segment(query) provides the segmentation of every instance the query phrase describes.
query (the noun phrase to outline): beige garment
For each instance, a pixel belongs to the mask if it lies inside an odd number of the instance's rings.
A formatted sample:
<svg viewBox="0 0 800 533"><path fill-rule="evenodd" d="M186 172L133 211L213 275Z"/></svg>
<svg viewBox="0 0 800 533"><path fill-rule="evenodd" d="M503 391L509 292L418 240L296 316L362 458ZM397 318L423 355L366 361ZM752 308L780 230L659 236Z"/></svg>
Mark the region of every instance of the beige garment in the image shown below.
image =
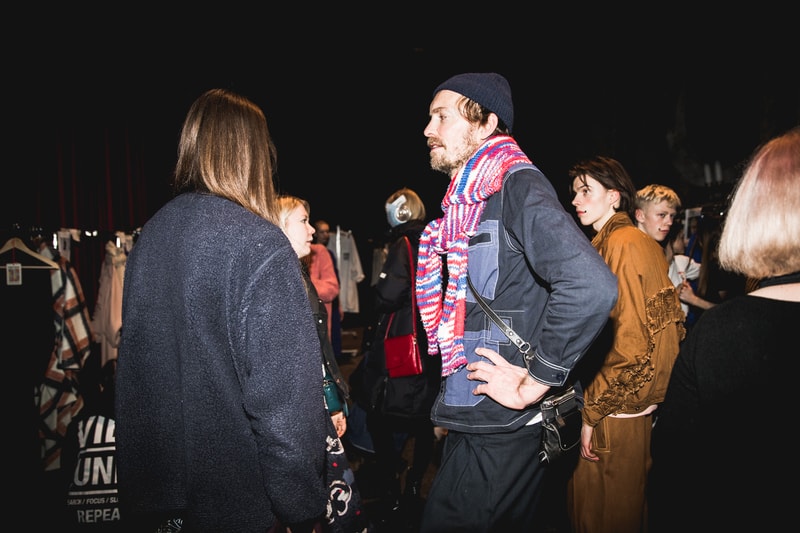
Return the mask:
<svg viewBox="0 0 800 533"><path fill-rule="evenodd" d="M108 361L117 359L122 321L122 300L124 275L127 256L124 248L116 246L114 242L108 241L105 248L106 252L100 274L98 294L91 323L90 325L94 341L100 344L101 350L101 367L105 365Z"/></svg>
<svg viewBox="0 0 800 533"><path fill-rule="evenodd" d="M668 267L663 251L655 240L636 228L626 213L615 213L591 241L618 279L618 300L610 314L610 337L594 344L583 358L588 363L600 361L599 369L590 374L591 368L579 368L584 386L583 424L594 427L592 449L601 458L597 463L580 458L569 484L568 507L576 533L601 532L625 533L642 531L645 509L645 482L650 463L650 436L653 416L649 412L664 399L670 374L685 332L683 314L675 287L667 275Z"/></svg>
<svg viewBox="0 0 800 533"><path fill-rule="evenodd" d="M630 418L604 417L594 429L592 443L593 451L601 458L596 463L580 458L567 487L567 506L573 533L639 533L646 532L647 513L646 508L646 480L651 465L650 452L650 440L652 429L653 415Z"/></svg>

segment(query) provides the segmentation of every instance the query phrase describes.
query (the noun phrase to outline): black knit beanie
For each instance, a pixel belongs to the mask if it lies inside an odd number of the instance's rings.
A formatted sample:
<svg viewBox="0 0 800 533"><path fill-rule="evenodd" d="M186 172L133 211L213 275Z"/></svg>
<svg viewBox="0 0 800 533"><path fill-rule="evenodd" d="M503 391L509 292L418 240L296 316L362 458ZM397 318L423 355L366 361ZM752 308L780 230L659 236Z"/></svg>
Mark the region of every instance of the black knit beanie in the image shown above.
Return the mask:
<svg viewBox="0 0 800 533"><path fill-rule="evenodd" d="M502 75L495 73L464 73L452 77L438 86L434 91L434 95L442 90L451 90L469 98L496 114L511 133L513 126L514 112L510 86L508 82Z"/></svg>

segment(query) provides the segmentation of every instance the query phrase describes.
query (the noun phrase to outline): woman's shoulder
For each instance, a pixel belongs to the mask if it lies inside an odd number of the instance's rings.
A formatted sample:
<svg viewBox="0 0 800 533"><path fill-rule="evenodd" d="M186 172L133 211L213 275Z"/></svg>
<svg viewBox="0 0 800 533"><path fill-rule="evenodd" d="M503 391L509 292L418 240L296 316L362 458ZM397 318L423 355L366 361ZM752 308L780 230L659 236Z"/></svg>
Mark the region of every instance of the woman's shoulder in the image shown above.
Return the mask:
<svg viewBox="0 0 800 533"><path fill-rule="evenodd" d="M160 241L184 242L190 244L198 253L221 252L247 254L249 249L264 256L265 249L271 251L292 248L281 229L273 223L236 203L216 195L195 193L184 193L172 199L159 209L147 222L144 227L151 235L155 233L164 237Z"/></svg>
<svg viewBox="0 0 800 533"><path fill-rule="evenodd" d="M796 283L794 284L769 286L760 288L749 293L752 296L766 299L793 303L800 306L800 284Z"/></svg>
<svg viewBox="0 0 800 533"><path fill-rule="evenodd" d="M708 310L704 311L693 328L692 333L696 330L707 335L717 331L731 333L725 335L725 339L754 335L767 339L772 343L782 344L784 338L788 342L793 342L794 330L796 326L796 317L800 309L800 302L774 299L745 294L733 297L722 302Z"/></svg>
<svg viewBox="0 0 800 533"><path fill-rule="evenodd" d="M787 319L793 323L800 307L800 301L788 300L783 296L775 294L761 293L754 292L737 295L724 300L712 308L705 311L702 315L720 319L729 320L735 317L746 317L748 321L753 320L760 322L765 320L782 322Z"/></svg>
<svg viewBox="0 0 800 533"><path fill-rule="evenodd" d="M170 213L171 217L178 217L182 221L196 225L198 231L212 232L222 236L236 236L256 242L265 235L272 239L285 236L280 228L272 222L233 201L214 194L192 192L178 195L165 205L162 210Z"/></svg>

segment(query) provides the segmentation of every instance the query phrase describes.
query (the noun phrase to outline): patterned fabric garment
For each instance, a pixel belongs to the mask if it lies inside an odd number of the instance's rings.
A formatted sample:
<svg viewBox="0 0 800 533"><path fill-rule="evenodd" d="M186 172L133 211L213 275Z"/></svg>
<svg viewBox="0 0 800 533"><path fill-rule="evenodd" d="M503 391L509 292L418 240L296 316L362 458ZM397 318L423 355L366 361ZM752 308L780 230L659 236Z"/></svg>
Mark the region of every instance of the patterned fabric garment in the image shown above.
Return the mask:
<svg viewBox="0 0 800 533"><path fill-rule="evenodd" d="M327 526L324 530L336 533L351 533L369 530L369 523L363 508L363 503L356 484L355 475L346 456L344 447L331 422L326 442L327 467L326 474L326 480L329 493L326 514Z"/></svg>
<svg viewBox="0 0 800 533"><path fill-rule="evenodd" d="M51 274L56 341L47 370L40 384L34 391L34 401L40 412L39 435L41 440L42 458L45 471L57 470L61 467L60 455L67 428L83 407L84 403L78 389L77 376L90 353L91 346L89 313L80 282L75 270L65 258L59 256L57 260L61 268ZM46 257L53 258L52 254L47 247L40 252Z"/></svg>

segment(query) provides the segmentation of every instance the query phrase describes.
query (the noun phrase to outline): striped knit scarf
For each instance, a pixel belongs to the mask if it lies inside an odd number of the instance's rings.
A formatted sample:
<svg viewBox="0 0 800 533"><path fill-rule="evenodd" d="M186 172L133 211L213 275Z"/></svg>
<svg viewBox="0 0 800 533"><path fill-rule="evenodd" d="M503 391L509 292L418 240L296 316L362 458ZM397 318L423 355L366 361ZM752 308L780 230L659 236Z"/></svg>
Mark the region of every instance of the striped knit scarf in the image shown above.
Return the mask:
<svg viewBox="0 0 800 533"><path fill-rule="evenodd" d="M495 136L486 141L468 162L460 175L453 176L441 205L444 216L432 221L427 225L420 238L416 279L418 307L428 340L428 354L442 353L442 376L449 376L467 363L463 346L469 238L475 234L487 199L501 188L504 176L513 165L531 162L510 136ZM441 254L447 253L448 283L442 300Z"/></svg>

